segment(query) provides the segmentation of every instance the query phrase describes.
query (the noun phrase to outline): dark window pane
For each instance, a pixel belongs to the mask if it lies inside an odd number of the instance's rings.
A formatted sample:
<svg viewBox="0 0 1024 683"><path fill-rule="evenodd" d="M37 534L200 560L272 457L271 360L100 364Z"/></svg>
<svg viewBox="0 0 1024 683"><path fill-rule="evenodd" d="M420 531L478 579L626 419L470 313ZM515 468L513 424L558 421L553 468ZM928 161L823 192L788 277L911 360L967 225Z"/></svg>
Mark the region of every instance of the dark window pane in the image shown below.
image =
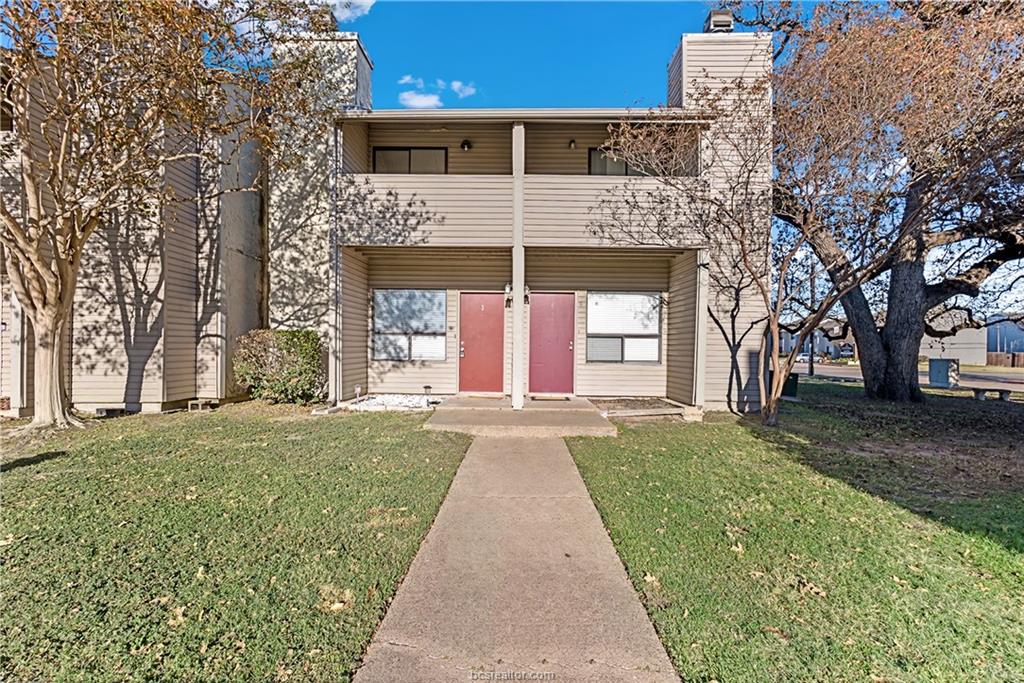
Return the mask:
<svg viewBox="0 0 1024 683"><path fill-rule="evenodd" d="M446 173L446 151L443 149L412 149L410 152L410 172L416 174L442 174Z"/></svg>
<svg viewBox="0 0 1024 683"><path fill-rule="evenodd" d="M374 172L379 173L406 174L410 173L410 154L409 150L376 149L374 152Z"/></svg>

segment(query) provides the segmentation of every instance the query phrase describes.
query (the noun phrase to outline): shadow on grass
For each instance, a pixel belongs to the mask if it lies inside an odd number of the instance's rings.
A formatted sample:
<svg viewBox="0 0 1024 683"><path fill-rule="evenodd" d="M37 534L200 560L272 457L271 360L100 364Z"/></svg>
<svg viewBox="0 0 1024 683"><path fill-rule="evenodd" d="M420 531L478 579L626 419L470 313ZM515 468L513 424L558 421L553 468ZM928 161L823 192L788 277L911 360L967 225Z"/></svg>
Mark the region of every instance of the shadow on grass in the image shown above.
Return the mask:
<svg viewBox="0 0 1024 683"><path fill-rule="evenodd" d="M14 469L31 466L54 459L65 456L67 451L50 451L31 456L26 456L0 462L0 472L7 472Z"/></svg>
<svg viewBox="0 0 1024 683"><path fill-rule="evenodd" d="M920 515L972 535L987 537L1014 551L1024 554L1024 403L981 402L962 396L932 394L924 404L905 405L864 399L860 385L820 382L800 385L802 402L785 405L779 429L764 429L753 418L744 422L753 434L787 451L794 459L827 476L894 503Z"/></svg>

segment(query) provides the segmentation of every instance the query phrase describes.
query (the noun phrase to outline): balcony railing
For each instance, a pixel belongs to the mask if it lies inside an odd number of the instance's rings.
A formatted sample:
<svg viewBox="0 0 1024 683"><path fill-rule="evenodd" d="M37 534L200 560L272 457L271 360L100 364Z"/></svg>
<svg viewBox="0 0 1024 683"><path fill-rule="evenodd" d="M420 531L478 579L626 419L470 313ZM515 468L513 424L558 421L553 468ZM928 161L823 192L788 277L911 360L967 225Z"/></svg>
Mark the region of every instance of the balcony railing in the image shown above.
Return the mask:
<svg viewBox="0 0 1024 683"><path fill-rule="evenodd" d="M357 188L367 180L373 187L372 195L355 190L353 204L366 203L364 226L360 233L347 239L350 244L416 244L428 246L482 245L491 246L510 246L512 242L512 177L505 175L422 175L360 174L353 176Z"/></svg>

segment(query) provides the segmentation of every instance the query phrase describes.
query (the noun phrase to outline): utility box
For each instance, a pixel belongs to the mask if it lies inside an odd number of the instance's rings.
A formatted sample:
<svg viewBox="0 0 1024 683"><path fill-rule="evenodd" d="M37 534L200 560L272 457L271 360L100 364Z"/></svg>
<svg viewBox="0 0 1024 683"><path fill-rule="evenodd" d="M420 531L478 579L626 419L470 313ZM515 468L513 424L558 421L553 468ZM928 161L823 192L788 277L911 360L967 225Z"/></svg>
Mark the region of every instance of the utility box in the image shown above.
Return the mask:
<svg viewBox="0 0 1024 683"><path fill-rule="evenodd" d="M929 359L929 385L933 387L944 388L959 387L959 359L934 359Z"/></svg>

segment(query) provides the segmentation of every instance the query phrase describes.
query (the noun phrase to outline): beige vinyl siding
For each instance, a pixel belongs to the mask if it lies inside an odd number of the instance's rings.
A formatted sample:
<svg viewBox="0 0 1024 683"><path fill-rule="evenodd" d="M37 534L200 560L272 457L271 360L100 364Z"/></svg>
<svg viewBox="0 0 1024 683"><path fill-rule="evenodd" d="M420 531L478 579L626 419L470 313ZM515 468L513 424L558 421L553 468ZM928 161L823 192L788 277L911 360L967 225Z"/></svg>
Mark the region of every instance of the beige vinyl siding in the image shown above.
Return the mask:
<svg viewBox="0 0 1024 683"><path fill-rule="evenodd" d="M502 292L511 278L511 254L505 250L438 250L424 249L380 249L366 250L369 272L369 288L411 288L442 289L446 290L446 357L444 361L372 361L372 349L366 348L369 358L369 391L376 393L422 393L424 385L430 385L434 394L452 394L458 391L458 309L460 292ZM506 338L504 344L506 378L509 372L511 343L509 321L510 315L506 313Z"/></svg>
<svg viewBox="0 0 1024 683"><path fill-rule="evenodd" d="M457 246L510 246L512 242L512 177L491 175L453 177L445 175L359 175L356 180L369 179L373 184L375 195L364 202L367 216L365 224L348 231L345 242L354 245ZM378 216L387 218L389 229L379 229ZM404 232L406 225L417 225L414 231ZM397 200L389 199L388 191L394 192ZM401 221L394 220L395 213L402 217ZM403 227L393 227L400 222Z"/></svg>
<svg viewBox="0 0 1024 683"><path fill-rule="evenodd" d="M524 239L526 246L561 246L570 247L613 246L591 233L593 224L606 214L602 208L602 200L615 200L617 193L628 187L636 188L642 193L659 187L659 181L653 178L604 176L542 175L527 175L524 179ZM691 244L683 240L672 247L698 246L699 236L695 233Z"/></svg>
<svg viewBox="0 0 1024 683"><path fill-rule="evenodd" d="M225 274L223 270L224 247L220 224L224 212L220 195L221 181L219 165L204 162L200 164L200 178L196 240L197 299L196 310L196 397L218 399L222 390L221 373L222 355L225 351L224 327L225 323ZM211 151L216 151L217 143L210 141Z"/></svg>
<svg viewBox="0 0 1024 683"><path fill-rule="evenodd" d="M667 68L667 105L670 107L680 107L683 105L682 84L682 43L675 50Z"/></svg>
<svg viewBox="0 0 1024 683"><path fill-rule="evenodd" d="M163 378L164 284L162 272L162 237L156 221L139 219L129 226L123 217L116 217L99 228L84 255L74 309L73 401L80 407L126 407L137 410L142 403L159 404L163 402Z"/></svg>
<svg viewBox="0 0 1024 683"><path fill-rule="evenodd" d="M188 159L165 165L165 181L175 197L165 208L163 218L164 316L164 353L163 357L164 401L171 402L186 400L196 396L197 336L196 332L197 310L197 207L195 196L198 179L196 160Z"/></svg>
<svg viewBox="0 0 1024 683"><path fill-rule="evenodd" d="M609 136L607 124L561 124L527 123L525 127L525 173L547 175L557 174L578 175L589 175L589 148L604 146ZM569 149L569 143L572 139L576 141L575 149Z"/></svg>
<svg viewBox="0 0 1024 683"><path fill-rule="evenodd" d="M693 92L695 88L720 88L728 86L737 79L757 79L771 66L771 33L743 33L691 34L684 35L681 44L682 58L681 71L682 105L690 104L686 95Z"/></svg>
<svg viewBox="0 0 1024 683"><path fill-rule="evenodd" d="M368 259L352 248L343 248L341 252L341 346L342 366L341 399L345 400L355 396L355 387L360 385L363 396L369 391L368 372L369 367L368 344L370 297L368 283Z"/></svg>
<svg viewBox="0 0 1024 683"><path fill-rule="evenodd" d="M448 173L454 175L510 175L512 171L511 152L511 125L507 123L475 123L433 121L420 123L399 123L381 122L369 124L368 139L370 168L372 172L372 147L444 147L448 149ZM472 145L472 150L464 151L460 147L463 140L469 140Z"/></svg>
<svg viewBox="0 0 1024 683"><path fill-rule="evenodd" d="M13 330L13 322L10 301L11 293L8 286L5 268L0 267L0 307L0 398L9 398L11 383L11 334ZM3 257L2 248L0 248L0 261Z"/></svg>
<svg viewBox="0 0 1024 683"><path fill-rule="evenodd" d="M669 308L663 308L661 319L661 362L588 363L586 357L587 331L587 291L635 291L658 292L667 300L671 254L638 254L620 250L599 253L552 249L548 250L526 250L526 282L532 292L559 291L575 293L575 394L584 396L666 396L666 358ZM524 379L529 390L529 376Z"/></svg>
<svg viewBox="0 0 1024 683"><path fill-rule="evenodd" d="M679 402L690 404L694 402L696 374L695 361L697 312L695 307L698 293L698 276L697 251L689 251L672 259L669 280L667 344L666 349L667 383L667 397Z"/></svg>
<svg viewBox="0 0 1024 683"><path fill-rule="evenodd" d="M353 121L342 124L342 173L369 173L372 169L368 136L368 124L364 122Z"/></svg>
<svg viewBox="0 0 1024 683"><path fill-rule="evenodd" d="M232 359L238 337L263 325L264 283L263 279L264 239L261 221L261 198L259 192L238 189L254 185L263 165L255 144L248 143L240 150L230 136L212 145L219 145L225 164L202 164L201 192L196 261L198 291L196 311L198 337L196 355L197 397L212 399L232 398L244 394L244 389L234 382Z"/></svg>

